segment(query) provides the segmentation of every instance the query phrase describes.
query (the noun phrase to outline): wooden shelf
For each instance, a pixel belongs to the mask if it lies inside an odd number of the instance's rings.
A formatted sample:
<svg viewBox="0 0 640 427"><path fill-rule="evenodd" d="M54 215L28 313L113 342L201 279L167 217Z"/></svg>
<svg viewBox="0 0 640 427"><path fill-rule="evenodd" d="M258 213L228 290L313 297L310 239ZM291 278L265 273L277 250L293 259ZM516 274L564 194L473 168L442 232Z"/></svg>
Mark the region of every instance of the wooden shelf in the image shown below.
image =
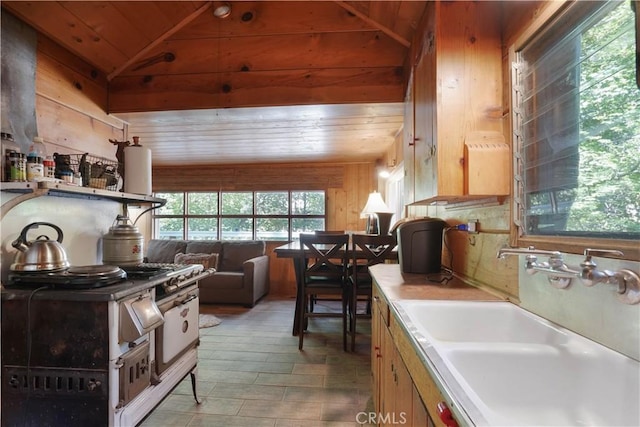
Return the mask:
<svg viewBox="0 0 640 427"><path fill-rule="evenodd" d="M438 196L413 202L409 206L445 205L452 207L467 207L471 206L475 207L480 206L491 206L503 204L507 198L507 196L488 195L461 195L459 196Z"/></svg>
<svg viewBox="0 0 640 427"><path fill-rule="evenodd" d="M35 197L48 196L79 198L91 200L110 200L125 204L154 203L163 206L166 204L166 199L149 196L105 190L88 187L82 187L54 182L2 182L0 185L0 190L5 192L22 194L3 204L1 208L1 217L18 204Z"/></svg>

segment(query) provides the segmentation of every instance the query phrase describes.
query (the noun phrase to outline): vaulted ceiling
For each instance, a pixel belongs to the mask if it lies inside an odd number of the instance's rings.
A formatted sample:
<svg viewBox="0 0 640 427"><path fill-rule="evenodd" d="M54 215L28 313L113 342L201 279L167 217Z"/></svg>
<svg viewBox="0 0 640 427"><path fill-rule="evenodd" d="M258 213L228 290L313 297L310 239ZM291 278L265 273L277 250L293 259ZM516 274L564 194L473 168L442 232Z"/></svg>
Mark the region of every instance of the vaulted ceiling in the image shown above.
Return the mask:
<svg viewBox="0 0 640 427"><path fill-rule="evenodd" d="M109 112L129 123L129 135L136 135L154 151L154 164L279 162L288 161L368 161L381 157L391 144L402 125L402 106L414 33L425 9L425 1L238 1L234 2L166 1L67 1L2 1L2 7L87 62L107 78L109 89ZM223 5L231 6L231 14L225 18L215 17L214 10Z"/></svg>

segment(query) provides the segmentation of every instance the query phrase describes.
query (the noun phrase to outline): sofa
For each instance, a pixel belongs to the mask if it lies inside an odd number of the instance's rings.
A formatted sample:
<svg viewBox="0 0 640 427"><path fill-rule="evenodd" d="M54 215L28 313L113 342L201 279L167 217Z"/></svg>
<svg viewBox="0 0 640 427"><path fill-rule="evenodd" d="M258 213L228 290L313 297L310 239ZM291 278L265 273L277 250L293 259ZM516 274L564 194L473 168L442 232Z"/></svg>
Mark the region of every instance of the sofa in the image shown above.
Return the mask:
<svg viewBox="0 0 640 427"><path fill-rule="evenodd" d="M266 245L264 241L177 240L150 239L146 246L145 262L154 263L200 263L209 268L215 268L215 274L199 281L199 294L201 303L218 303L241 304L247 307L252 307L264 296L269 293L269 258L266 254Z"/></svg>

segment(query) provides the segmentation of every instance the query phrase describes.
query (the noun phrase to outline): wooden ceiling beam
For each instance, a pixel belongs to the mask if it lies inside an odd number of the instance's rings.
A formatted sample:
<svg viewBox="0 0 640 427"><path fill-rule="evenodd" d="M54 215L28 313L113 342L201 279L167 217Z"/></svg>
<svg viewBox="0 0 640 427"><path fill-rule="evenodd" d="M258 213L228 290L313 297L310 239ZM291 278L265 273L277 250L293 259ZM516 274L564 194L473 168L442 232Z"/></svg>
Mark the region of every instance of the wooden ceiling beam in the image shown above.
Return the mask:
<svg viewBox="0 0 640 427"><path fill-rule="evenodd" d="M106 77L110 81L131 65L142 58L142 56L146 54L160 44L194 20L203 13L211 8L212 2L208 2L190 14L171 28L165 32L141 50L118 67Z"/></svg>
<svg viewBox="0 0 640 427"><path fill-rule="evenodd" d="M345 1L335 0L335 3L365 22L377 29L381 31L405 47L410 47L411 43L406 39L389 28L385 26L374 20L367 15L363 13L359 10Z"/></svg>

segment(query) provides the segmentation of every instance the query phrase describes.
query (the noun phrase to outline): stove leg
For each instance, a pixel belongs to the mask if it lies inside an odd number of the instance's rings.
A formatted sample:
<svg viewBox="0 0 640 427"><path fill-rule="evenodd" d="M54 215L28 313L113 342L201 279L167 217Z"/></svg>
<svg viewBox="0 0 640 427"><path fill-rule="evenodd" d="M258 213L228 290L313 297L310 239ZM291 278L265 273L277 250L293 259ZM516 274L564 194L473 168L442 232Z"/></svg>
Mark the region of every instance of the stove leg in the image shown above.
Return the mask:
<svg viewBox="0 0 640 427"><path fill-rule="evenodd" d="M197 404L201 404L202 402L199 398L197 394L196 380L196 376L194 372L190 372L190 376L191 380L193 395L195 400Z"/></svg>

